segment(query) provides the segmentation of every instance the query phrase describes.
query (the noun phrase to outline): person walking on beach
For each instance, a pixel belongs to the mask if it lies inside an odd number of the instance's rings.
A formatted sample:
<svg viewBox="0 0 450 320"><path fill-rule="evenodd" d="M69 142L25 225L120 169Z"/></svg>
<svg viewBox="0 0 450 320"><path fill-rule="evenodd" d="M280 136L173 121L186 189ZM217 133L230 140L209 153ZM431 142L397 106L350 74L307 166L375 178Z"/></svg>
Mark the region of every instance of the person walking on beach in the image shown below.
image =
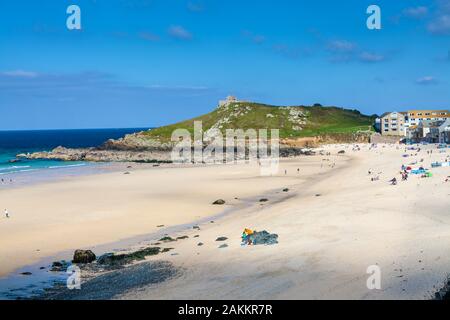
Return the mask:
<svg viewBox="0 0 450 320"><path fill-rule="evenodd" d="M6 219L7 218L9 218L9 214L6 208L4 211Z"/></svg>

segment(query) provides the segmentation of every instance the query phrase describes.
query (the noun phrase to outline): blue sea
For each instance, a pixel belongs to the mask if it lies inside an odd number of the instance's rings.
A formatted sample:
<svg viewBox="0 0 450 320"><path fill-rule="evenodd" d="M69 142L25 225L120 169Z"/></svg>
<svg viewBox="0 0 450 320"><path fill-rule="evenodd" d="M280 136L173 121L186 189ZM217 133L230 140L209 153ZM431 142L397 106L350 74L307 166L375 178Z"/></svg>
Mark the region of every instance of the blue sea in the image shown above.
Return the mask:
<svg viewBox="0 0 450 320"><path fill-rule="evenodd" d="M42 151L49 151L59 146L74 148L91 147L98 146L109 139L117 139L122 137L127 134L148 130L148 128L129 128L125 129L91 129L69 130L47 130L25 131L0 131L0 178L5 177L9 178L12 175L34 171L51 170L62 168L87 166L87 163L81 162L70 162L42 160L21 160L17 162L10 161L16 159L17 154L22 153Z"/></svg>

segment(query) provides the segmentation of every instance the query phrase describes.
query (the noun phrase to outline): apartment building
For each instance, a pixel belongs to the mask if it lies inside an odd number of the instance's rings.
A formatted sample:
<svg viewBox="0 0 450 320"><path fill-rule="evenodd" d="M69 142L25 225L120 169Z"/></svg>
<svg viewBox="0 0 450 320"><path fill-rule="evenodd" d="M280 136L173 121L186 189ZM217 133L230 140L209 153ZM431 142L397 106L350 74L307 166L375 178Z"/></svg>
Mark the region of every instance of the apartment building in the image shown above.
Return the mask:
<svg viewBox="0 0 450 320"><path fill-rule="evenodd" d="M417 129L421 123L431 123L439 125L449 119L450 119L450 112L447 110L410 110L407 112L388 112L383 114L380 118L380 131L382 135L399 136L412 136L409 132Z"/></svg>
<svg viewBox="0 0 450 320"><path fill-rule="evenodd" d="M450 144L450 118L448 118L439 128L439 142L441 143L445 143Z"/></svg>
<svg viewBox="0 0 450 320"><path fill-rule="evenodd" d="M382 135L397 136L404 136L406 135L405 131L406 113L402 112L388 112L383 114L380 118L380 129Z"/></svg>
<svg viewBox="0 0 450 320"><path fill-rule="evenodd" d="M446 121L448 117L449 119L450 117L450 112L447 110L411 110L407 112L408 122L409 125L418 125L422 121L429 121L433 122L438 121Z"/></svg>

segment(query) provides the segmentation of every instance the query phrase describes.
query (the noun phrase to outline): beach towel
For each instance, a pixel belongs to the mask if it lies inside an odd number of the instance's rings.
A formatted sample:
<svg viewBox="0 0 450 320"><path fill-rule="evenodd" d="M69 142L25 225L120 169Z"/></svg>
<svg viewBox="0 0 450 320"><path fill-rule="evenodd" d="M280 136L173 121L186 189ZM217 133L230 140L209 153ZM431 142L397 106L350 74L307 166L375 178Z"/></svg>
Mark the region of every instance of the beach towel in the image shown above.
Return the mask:
<svg viewBox="0 0 450 320"><path fill-rule="evenodd" d="M427 171L424 169L414 169L416 170L412 170L411 173L417 175L421 174L425 174Z"/></svg>

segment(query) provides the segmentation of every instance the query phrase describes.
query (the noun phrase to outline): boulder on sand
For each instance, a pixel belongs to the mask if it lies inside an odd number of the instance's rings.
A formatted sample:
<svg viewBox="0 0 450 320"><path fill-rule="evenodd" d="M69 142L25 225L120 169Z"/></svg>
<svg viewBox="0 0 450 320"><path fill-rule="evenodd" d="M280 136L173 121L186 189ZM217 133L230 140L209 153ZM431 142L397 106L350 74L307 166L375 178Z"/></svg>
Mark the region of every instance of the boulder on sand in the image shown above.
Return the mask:
<svg viewBox="0 0 450 320"><path fill-rule="evenodd" d="M50 269L51 272L66 272L67 268L69 267L69 263L64 260L60 261L56 261L52 263L52 265Z"/></svg>
<svg viewBox="0 0 450 320"><path fill-rule="evenodd" d="M224 205L225 203L226 202L222 199L220 199L215 201L214 200L213 205Z"/></svg>
<svg viewBox="0 0 450 320"><path fill-rule="evenodd" d="M90 250L76 250L74 254L73 261L71 262L75 263L79 263L84 264L90 263L96 260L96 255Z"/></svg>

